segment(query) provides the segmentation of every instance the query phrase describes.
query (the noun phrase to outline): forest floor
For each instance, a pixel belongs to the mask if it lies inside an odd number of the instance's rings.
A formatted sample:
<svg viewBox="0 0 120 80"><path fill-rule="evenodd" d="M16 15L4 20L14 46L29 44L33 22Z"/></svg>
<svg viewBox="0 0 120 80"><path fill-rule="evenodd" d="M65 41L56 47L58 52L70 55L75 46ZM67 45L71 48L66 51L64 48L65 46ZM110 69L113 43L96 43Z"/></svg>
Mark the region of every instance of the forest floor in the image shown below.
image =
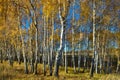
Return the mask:
<svg viewBox="0 0 120 80"><path fill-rule="evenodd" d="M88 72L82 73L73 73L73 69L72 68L68 68L68 70L69 70L67 74L64 72L64 68L60 67L60 69L59 78L57 78L53 76L49 76L49 70L47 70L47 75L45 76L43 75L42 70L43 67L42 64L39 64L38 67L38 73L39 74L35 75L29 72L29 74L25 74L24 71L24 67L23 63L19 65L18 63L14 62L13 67L10 66L7 61L2 62L4 63L0 63L0 80L120 80L120 74L114 74L116 73L108 74L94 74L94 77L90 79L89 74ZM30 67L29 68L30 70Z"/></svg>

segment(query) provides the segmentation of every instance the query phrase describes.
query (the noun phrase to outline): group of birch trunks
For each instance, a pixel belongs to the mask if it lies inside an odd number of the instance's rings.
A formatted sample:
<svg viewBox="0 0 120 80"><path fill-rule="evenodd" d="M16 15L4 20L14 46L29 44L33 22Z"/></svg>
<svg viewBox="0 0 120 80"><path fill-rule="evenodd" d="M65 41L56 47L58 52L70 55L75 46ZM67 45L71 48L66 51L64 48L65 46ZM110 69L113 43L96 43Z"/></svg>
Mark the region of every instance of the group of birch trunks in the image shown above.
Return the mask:
<svg viewBox="0 0 120 80"><path fill-rule="evenodd" d="M106 74L113 73L119 73L120 61L120 4L119 0L0 0L0 56L1 64L4 60L8 60L9 63L12 67L15 60L19 63L24 63L24 70L27 75L30 72L37 74L38 72L38 64L43 64L43 73L45 77L48 67L50 76L54 75L58 77L60 71L59 67L61 66L65 69L66 75L69 71L68 67L72 67L74 73L79 73L88 71L92 78L94 73ZM31 67L29 71L29 66Z"/></svg>

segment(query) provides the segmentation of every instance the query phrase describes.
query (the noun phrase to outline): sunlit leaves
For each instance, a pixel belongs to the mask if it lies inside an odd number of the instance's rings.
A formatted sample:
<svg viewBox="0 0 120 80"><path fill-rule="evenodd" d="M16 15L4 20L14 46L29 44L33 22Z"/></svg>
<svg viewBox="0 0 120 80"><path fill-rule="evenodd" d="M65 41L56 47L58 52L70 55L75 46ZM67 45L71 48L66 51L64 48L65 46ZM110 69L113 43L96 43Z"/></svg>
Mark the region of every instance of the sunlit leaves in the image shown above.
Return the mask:
<svg viewBox="0 0 120 80"><path fill-rule="evenodd" d="M103 17L102 24L106 25L110 23L111 17L108 15L107 15Z"/></svg>
<svg viewBox="0 0 120 80"><path fill-rule="evenodd" d="M0 39L7 40L8 40L10 44L15 45L16 43L15 44L16 36L19 35L18 30L18 23L17 25L18 22L17 21L16 8L13 2L14 1L6 0L2 1L4 0L2 0L0 4Z"/></svg>
<svg viewBox="0 0 120 80"><path fill-rule="evenodd" d="M66 15L68 12L69 5L70 5L68 1L66 0L42 0L41 3L42 1L43 8L43 12L44 16L48 17L48 18L52 16L54 16L58 13L59 9L59 7L62 13L62 16L66 16Z"/></svg>
<svg viewBox="0 0 120 80"><path fill-rule="evenodd" d="M43 8L43 12L44 16L48 17L48 18L52 16L50 15L55 15L58 11L58 5L59 7L58 2L58 0L42 0L41 3L42 1Z"/></svg>
<svg viewBox="0 0 120 80"><path fill-rule="evenodd" d="M90 11L89 0L84 0L80 2L81 7L80 5L81 9L81 18L84 20L82 21L87 21L90 17Z"/></svg>

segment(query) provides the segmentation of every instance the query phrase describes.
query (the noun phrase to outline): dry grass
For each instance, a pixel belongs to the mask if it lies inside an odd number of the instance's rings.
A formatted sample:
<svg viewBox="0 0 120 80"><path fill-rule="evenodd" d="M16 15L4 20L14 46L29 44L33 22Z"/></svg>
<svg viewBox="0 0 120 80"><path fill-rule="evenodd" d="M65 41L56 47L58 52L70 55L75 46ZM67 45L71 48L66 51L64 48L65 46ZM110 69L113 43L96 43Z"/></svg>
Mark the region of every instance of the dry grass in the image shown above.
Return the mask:
<svg viewBox="0 0 120 80"><path fill-rule="evenodd" d="M120 80L120 75L118 74L106 74L108 75L100 74L95 74L93 78L90 79L89 77L89 73L88 72L84 73L73 73L73 68L68 68L69 70L67 74L65 73L63 68L61 66L60 71L59 78L55 78L54 76L49 76L49 70L47 70L47 74L45 77L42 72L42 66L43 68L42 64L39 64L38 67L38 73L39 74L35 75L29 72L29 74L24 74L24 68L23 63L19 65L19 64L15 62L12 68L8 63L8 62L5 61L1 64L0 62L0 80Z"/></svg>

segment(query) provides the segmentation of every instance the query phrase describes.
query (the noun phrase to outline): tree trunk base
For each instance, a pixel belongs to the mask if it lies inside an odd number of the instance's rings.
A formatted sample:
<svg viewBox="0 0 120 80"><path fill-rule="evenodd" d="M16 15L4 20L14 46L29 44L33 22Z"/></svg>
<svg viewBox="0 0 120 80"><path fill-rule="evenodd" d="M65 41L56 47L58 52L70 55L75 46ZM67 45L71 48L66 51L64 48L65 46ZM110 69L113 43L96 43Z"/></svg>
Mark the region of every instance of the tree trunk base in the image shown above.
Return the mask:
<svg viewBox="0 0 120 80"><path fill-rule="evenodd" d="M90 78L93 77L94 69L94 59L92 59L91 67L90 74Z"/></svg>

